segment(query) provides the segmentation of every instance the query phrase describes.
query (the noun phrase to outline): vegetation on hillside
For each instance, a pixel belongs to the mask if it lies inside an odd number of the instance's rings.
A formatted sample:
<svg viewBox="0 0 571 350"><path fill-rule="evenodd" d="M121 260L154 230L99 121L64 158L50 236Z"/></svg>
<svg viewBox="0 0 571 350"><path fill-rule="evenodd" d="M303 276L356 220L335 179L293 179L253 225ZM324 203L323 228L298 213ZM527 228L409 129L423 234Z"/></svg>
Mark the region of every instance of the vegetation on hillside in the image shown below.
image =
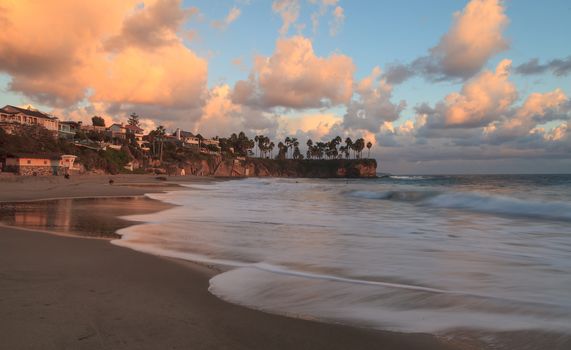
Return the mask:
<svg viewBox="0 0 571 350"><path fill-rule="evenodd" d="M76 132L73 140L55 139L53 133L40 126L22 126L15 129L14 134L8 134L0 128L0 159L12 154L32 153L37 154L70 154L78 156L78 160L88 171L101 170L114 174L127 171L125 166L134 160L145 169L150 170L177 166L181 167L187 162L218 159L253 158L260 159L268 169L284 170L293 167L306 167L321 161L339 159L362 159L362 151L366 147L370 153L372 143L360 138L354 141L350 138L343 140L338 136L328 141L306 141L307 149L305 156L300 149L300 143L296 137L287 137L282 141L275 142L265 135L258 135L251 139L243 132L234 133L227 137L214 137L218 142L218 146L204 139L200 134L196 135L199 140L198 147L192 147L170 135L163 126L159 126L143 138L143 142L132 133L123 134L121 138L112 133L93 128ZM128 118L128 125L140 127L140 116L133 112ZM105 127L105 119L95 115L92 119L93 126ZM299 161L306 160L295 165L291 160ZM299 168L303 173L307 170Z"/></svg>

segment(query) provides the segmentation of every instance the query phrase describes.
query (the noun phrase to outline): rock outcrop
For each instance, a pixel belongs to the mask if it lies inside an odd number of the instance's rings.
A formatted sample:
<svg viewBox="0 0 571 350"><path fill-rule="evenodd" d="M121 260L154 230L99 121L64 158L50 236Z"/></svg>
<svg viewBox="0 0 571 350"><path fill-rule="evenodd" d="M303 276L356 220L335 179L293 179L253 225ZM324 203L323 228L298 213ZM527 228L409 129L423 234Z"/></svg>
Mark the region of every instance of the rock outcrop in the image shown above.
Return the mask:
<svg viewBox="0 0 571 350"><path fill-rule="evenodd" d="M254 158L241 160L239 159L223 159L220 157L213 157L209 159L186 161L181 167L186 175L229 177L288 177L311 178L367 178L376 177L377 163L375 159L362 159L348 160L344 159L326 160L283 160L261 159Z"/></svg>

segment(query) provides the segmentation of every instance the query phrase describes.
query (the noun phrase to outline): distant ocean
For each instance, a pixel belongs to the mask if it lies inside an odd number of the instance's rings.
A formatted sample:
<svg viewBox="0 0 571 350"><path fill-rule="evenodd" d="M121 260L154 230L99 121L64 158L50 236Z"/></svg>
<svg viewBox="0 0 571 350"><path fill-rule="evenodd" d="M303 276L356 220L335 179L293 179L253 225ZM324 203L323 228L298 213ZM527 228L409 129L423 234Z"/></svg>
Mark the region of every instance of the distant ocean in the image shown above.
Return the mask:
<svg viewBox="0 0 571 350"><path fill-rule="evenodd" d="M442 334L462 330L493 332L530 330L567 335L571 334L571 175L491 175L487 176L393 176L377 179L249 179L190 186L189 190L148 196L178 206L156 214L130 217L144 223L119 230L123 238L113 243L151 253L221 265L229 269L210 280L210 291L226 301L285 315L406 332L427 332Z"/></svg>

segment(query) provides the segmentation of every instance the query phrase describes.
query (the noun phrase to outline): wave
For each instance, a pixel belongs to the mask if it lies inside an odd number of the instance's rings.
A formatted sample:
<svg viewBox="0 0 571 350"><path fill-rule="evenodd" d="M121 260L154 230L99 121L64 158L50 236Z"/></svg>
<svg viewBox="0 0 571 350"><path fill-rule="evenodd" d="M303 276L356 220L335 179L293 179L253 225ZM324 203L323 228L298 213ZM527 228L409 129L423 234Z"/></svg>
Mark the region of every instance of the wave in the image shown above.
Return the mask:
<svg viewBox="0 0 571 350"><path fill-rule="evenodd" d="M483 213L531 217L559 220L571 221L571 203L554 201L550 202L542 201L524 200L506 196L492 195L470 192L447 192L425 191L351 191L350 196L368 199L389 200L415 203L413 204L440 208L469 210Z"/></svg>
<svg viewBox="0 0 571 350"><path fill-rule="evenodd" d="M415 176L394 175L390 175L389 177L390 179L401 180L428 180L433 178L428 176L413 175Z"/></svg>

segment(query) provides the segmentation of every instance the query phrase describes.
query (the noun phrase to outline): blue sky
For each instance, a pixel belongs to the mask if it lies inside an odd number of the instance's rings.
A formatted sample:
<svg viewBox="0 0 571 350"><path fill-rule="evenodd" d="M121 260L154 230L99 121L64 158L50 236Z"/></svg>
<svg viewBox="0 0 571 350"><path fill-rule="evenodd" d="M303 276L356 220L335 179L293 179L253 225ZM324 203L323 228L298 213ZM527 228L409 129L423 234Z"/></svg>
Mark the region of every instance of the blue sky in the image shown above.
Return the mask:
<svg viewBox="0 0 571 350"><path fill-rule="evenodd" d="M571 34L571 3L567 1L496 0L380 1L314 0L230 0L210 1L172 0L109 0L81 5L58 0L51 4L73 15L56 21L54 16L38 17L36 26L23 26L17 16L52 11L40 3L23 0L3 9L10 25L0 36L0 88L0 104L32 105L67 119L89 119L92 114L101 114L110 120L121 120L134 110L147 119L148 128L162 123L168 128L181 127L212 135L244 130L251 135L262 133L277 138L294 135L300 138L328 138L335 134L372 139L377 145L372 154L386 163L388 172L431 172L438 168L448 172L476 171L460 164L467 159L480 163L487 172L499 164L516 172L533 172L534 167L547 172L571 172L571 137L566 130L570 116L571 68L554 75L555 67L571 67L571 51L567 42ZM391 81L388 76L391 66L409 70L409 75L402 82ZM279 32L285 22L285 12L299 9L287 32ZM234 8L234 16L223 29L213 23L224 20ZM537 59L540 67L526 74L524 67ZM334 36L330 31L338 13L343 13ZM319 25L315 32L311 21L318 12ZM72 18L82 18L85 34ZM478 35L461 34L467 28ZM53 27L60 34L47 36ZM62 71L58 60L70 68ZM254 66L255 57L263 59ZM371 76L374 67L381 69ZM46 65L39 74L37 67Z"/></svg>

